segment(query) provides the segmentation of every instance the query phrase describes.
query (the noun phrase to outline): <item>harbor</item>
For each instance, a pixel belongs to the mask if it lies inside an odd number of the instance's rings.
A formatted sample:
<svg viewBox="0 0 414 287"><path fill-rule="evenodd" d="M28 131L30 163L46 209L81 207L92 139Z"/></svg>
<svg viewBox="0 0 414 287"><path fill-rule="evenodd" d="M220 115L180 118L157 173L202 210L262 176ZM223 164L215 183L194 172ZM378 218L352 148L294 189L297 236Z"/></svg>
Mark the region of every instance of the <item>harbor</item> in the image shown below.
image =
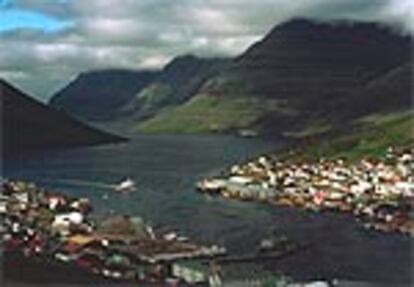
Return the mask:
<svg viewBox="0 0 414 287"><path fill-rule="evenodd" d="M215 195L219 195L225 198L267 203L273 205L281 205L318 212L339 212L352 214L359 223L365 228L378 230L384 232L398 232L412 236L414 235L414 222L412 201L414 197L414 149L405 149L395 150L391 146L382 158L364 158L356 162L350 163L343 159L326 159L322 158L313 162L308 161L280 160L264 156L240 165L233 165L226 176L216 178L204 179L198 182L196 186L200 192Z"/></svg>
<svg viewBox="0 0 414 287"><path fill-rule="evenodd" d="M281 273L298 282L311 282L317 280L330 280L335 278L354 281L384 282L395 286L408 286L411 279L411 238L395 232L385 234L374 230L363 230L350 213L320 212L252 201L228 200L219 196L207 196L194 192L194 183L201 179L213 177L226 167L248 161L274 149L274 143L267 144L256 140L213 136L209 137L141 136L124 145L54 152L35 155L25 155L4 163L6 177L29 182L36 182L38 186L64 194L72 198L88 198L93 208L93 217L101 219L123 214L144 218L146 223L162 234L174 232L204 246L218 245L226 247L229 259L236 255L253 257L264 239L285 235L300 248L286 256L227 264L223 271L230 282L241 282L260 279L270 273L275 274ZM137 191L125 195L111 191L105 187L119 182L127 176L136 182ZM41 276L40 271L35 274L29 272L24 276L17 274L19 280L29 280L34 276ZM399 273L392 272L396 261L401 265ZM65 280L54 280L56 286L65 286ZM21 286L15 281L9 284L6 280L5 286ZM78 286L81 277L72 277ZM49 279L48 273L43 273L43 277ZM79 185L72 182L89 183ZM103 197L107 192L108 198Z"/></svg>
<svg viewBox="0 0 414 287"><path fill-rule="evenodd" d="M58 263L75 268L82 269L92 274L116 280L134 281L149 284L164 284L163 286L174 286L180 282L188 284L206 283L209 275L201 273L184 266L183 261L203 259L209 261L226 254L225 248L214 245L210 246L197 245L189 240L174 233L160 234L138 217L132 217L125 215L118 215L98 221L89 216L92 211L92 207L87 198L71 198L59 193L46 190L39 187L32 183L28 183L3 179L1 189L1 215L4 221L2 233L2 238L5 257L19 255L28 260L37 260L45 265ZM9 270L5 270L6 277Z"/></svg>
<svg viewBox="0 0 414 287"><path fill-rule="evenodd" d="M58 272L73 274L97 282L106 279L115 282L134 282L151 286L222 286L222 277L228 279L229 273L233 280L240 279L239 274L231 274L234 268L276 260L298 251L301 247L284 237L265 239L250 254L228 255L225 247L216 245L207 246L194 243L188 238L173 232L164 233L154 229L141 218L124 215L115 215L99 220L92 217L93 208L87 198L71 198L60 193L47 190L32 183L3 179L1 185L0 203L2 207L0 213L3 219L2 242L5 265L4 274L6 278L15 272L14 268L25 269L37 269L43 266L44 270L54 269ZM250 275L260 282L272 273L261 270Z"/></svg>

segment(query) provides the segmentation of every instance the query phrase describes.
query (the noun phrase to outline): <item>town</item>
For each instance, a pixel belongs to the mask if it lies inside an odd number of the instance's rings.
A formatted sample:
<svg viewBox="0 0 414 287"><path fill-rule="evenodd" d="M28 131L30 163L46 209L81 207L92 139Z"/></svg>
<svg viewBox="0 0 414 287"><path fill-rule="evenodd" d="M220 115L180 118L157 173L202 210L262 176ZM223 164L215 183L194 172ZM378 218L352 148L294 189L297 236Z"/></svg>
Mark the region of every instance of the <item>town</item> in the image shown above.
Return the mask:
<svg viewBox="0 0 414 287"><path fill-rule="evenodd" d="M350 213L359 221L364 228L378 230L384 232L399 232L414 236L414 224L412 200L414 196L414 148L401 150L389 147L385 155L379 158L363 158L355 162L350 162L340 158L336 159L320 159L315 161L285 160L264 156L241 165L235 165L222 177L203 179L197 183L197 189L204 193L223 196L227 198L250 201L264 202L277 205L284 205L318 212L329 211Z"/></svg>
<svg viewBox="0 0 414 287"><path fill-rule="evenodd" d="M213 259L222 256L226 253L226 249L215 245L207 247L191 243L188 238L179 235L174 232L160 233L144 222L142 218L123 215L115 215L98 222L90 216L92 207L88 199L84 198L71 198L60 193L48 191L31 183L16 181L3 180L1 189L0 202L0 213L4 222L1 232L5 257L19 254L25 261L35 260L45 264L58 262L61 266L77 268L108 279L141 282L147 284L160 284L164 286L176 286L182 283L198 286L214 279L214 274L209 274L210 266Z"/></svg>
<svg viewBox="0 0 414 287"><path fill-rule="evenodd" d="M87 198L76 198L40 187L33 183L6 179L2 179L0 198L0 213L3 223L0 231L3 250L3 273L7 279L8 273L24 274L22 276L32 276L13 269L19 269L27 264L26 268L40 270L54 270L60 276L88 277L89 282L99 282L103 280L118 282L131 282L148 286L263 286L268 282L277 282L283 286L295 287L312 286L328 286L326 282L295 283L291 278L274 276L270 271L250 267L263 261L276 260L298 251L304 247L293 242L285 236L264 238L251 254L228 254L226 247L215 245L208 246L193 243L186 237L173 232L157 231L140 217L125 215L115 215L102 219L93 218L93 206Z"/></svg>

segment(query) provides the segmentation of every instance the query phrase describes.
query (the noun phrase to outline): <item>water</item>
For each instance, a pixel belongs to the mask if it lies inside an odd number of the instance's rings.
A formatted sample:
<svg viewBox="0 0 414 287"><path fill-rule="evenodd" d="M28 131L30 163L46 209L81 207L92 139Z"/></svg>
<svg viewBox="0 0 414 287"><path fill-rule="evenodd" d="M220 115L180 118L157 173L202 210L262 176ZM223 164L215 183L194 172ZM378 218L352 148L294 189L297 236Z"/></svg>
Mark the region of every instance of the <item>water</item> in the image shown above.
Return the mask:
<svg viewBox="0 0 414 287"><path fill-rule="evenodd" d="M277 148L274 143L252 139L245 139L227 136L199 136L147 135L134 137L132 141L122 144L21 156L4 164L4 172L7 177L31 180L49 188L59 190L71 195L89 197L94 205L96 216L103 216L111 211L141 216L155 226L160 228L176 230L181 234L189 236L199 242L209 244L219 243L225 246L233 253L249 252L256 248L261 238L269 234L271 230L276 230L282 234L286 234L295 240L309 244L307 249L277 262L274 266L270 266L298 279L339 278L349 280L391 282L409 282L411 278L412 262L411 239L401 235L387 235L364 231L349 217L344 215L311 213L287 208L276 208L259 204L208 198L194 191L194 184L199 178L217 173L232 164ZM126 177L130 177L137 183L138 191L127 196L123 196L110 191L107 186L118 182ZM104 194L109 195L108 199L104 199Z"/></svg>

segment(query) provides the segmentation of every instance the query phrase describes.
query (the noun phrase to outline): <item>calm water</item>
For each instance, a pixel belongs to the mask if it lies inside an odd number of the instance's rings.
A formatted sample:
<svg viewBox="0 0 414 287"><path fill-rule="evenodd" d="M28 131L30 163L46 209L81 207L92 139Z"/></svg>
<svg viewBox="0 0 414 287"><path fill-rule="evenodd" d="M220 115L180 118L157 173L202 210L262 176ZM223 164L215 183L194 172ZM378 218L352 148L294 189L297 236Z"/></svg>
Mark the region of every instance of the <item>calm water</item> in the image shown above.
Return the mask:
<svg viewBox="0 0 414 287"><path fill-rule="evenodd" d="M218 172L229 165L274 149L276 144L263 141L223 136L137 136L132 141L125 144L88 148L66 151L58 151L35 155L26 155L5 163L3 167L5 175L9 177L35 181L42 185L77 196L87 196L92 200L97 216L103 216L111 211L141 216L155 226L179 231L182 235L187 235L202 243L217 243L225 245L230 251L239 253L252 251L256 247L260 239L274 230L287 235L295 240L309 244L309 248L284 259L272 266L298 279L338 278L352 280L394 282L410 282L412 269L412 240L406 237L397 235L387 235L363 231L351 218L342 215L309 213L286 208L276 208L258 204L207 198L194 191L194 183L201 177ZM138 186L137 192L127 196L123 196L109 192L107 185L118 182L127 176L135 180ZM109 199L104 199L105 194L109 195Z"/></svg>

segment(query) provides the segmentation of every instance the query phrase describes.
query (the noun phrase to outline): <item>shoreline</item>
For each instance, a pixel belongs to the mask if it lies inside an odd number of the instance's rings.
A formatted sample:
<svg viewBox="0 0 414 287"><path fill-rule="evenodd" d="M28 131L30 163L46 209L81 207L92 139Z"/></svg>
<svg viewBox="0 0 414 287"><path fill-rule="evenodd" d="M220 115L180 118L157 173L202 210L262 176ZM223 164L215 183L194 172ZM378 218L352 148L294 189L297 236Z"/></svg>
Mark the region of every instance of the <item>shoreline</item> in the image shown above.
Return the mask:
<svg viewBox="0 0 414 287"><path fill-rule="evenodd" d="M355 219L364 229L372 229L384 232L399 232L414 237L414 222L412 200L414 196L414 148L400 152L390 149L384 158L378 159L364 158L355 163L349 163L342 159L330 160L322 158L314 162L299 162L295 163L263 156L240 165L233 165L223 176L203 179L196 183L196 187L199 192L214 196L220 196L227 199L258 202L274 206L285 206L318 212L324 212L345 213L353 215Z"/></svg>
<svg viewBox="0 0 414 287"><path fill-rule="evenodd" d="M284 274L288 274L299 280L312 280L320 278L346 278L350 280L388 282L394 285L400 282L409 282L410 278L407 269L412 264L402 252L409 254L410 249L407 242L407 237L402 237L398 234L382 234L378 232L359 229L349 217L342 214L321 214L282 207L283 208L255 204L234 202L220 199L213 199L207 202L198 194L191 192L190 199L195 198L199 201L196 214L188 213L194 209L190 208L185 212L177 214L179 220L184 220L188 214L194 214L197 218L188 222L192 224L205 222L205 226L195 229L193 233L186 223L178 223L171 220L154 220L154 223L169 226L176 230L181 230L192 237L205 242L215 242L216 237L222 243L235 250L247 251L262 238L268 235L266 229L272 226L296 241L300 242L304 240L314 242L315 246L305 252L296 254L275 263L274 268L280 266ZM156 193L152 195L138 195L130 198L147 201L150 196L155 203L162 199L174 200L177 196L161 197ZM111 207L121 214L125 211L139 216L141 205L134 205L128 209ZM73 194L89 197L87 192L69 191L65 193L69 196ZM396 264L403 264L401 270L395 274L392 268ZM240 211L253 212L254 219L248 215L238 215ZM159 208L169 213L174 211L170 208ZM235 229L227 230L224 226L231 226ZM186 188L193 191L191 183ZM59 186L53 187L48 188L61 190ZM251 220L257 220L257 224L251 224ZM215 215L210 212L218 212L222 215ZM254 213L253 209L264 210ZM166 181L171 185L176 181ZM152 204L152 208L156 208L157 204ZM157 185L160 191L165 191ZM344 253L343 249L350 250ZM183 199L180 195L177 199ZM146 217L153 218L147 214ZM391 252L386 250L396 250Z"/></svg>
<svg viewBox="0 0 414 287"><path fill-rule="evenodd" d="M4 219L4 227L2 231L3 255L5 262L4 275L18 278L26 272L36 272L31 275L43 275L41 270L47 271L44 275L53 281L63 277L55 274L63 272L70 283L74 278L93 282L98 281L137 282L154 286L173 286L189 283L196 285L205 282L210 274L208 262L226 253L225 249L216 245L210 246L199 245L173 232L161 233L155 230L140 218L123 215L114 215L98 222L90 217L93 208L87 198L72 198L56 192L52 192L38 187L32 183L16 182L3 179L2 181L0 213ZM205 271L186 269L185 261L206 260L207 264ZM186 270L186 273L175 270ZM55 269L57 273L48 271Z"/></svg>
<svg viewBox="0 0 414 287"><path fill-rule="evenodd" d="M403 282L412 282L411 277L406 275L404 270L400 275L391 273L384 272L379 276L378 272L371 270L367 264L370 260L367 261L363 258L370 254L363 250L359 251L356 253L352 250L358 246L349 245L345 245L351 248L350 252L357 256L355 260L361 260L366 262L363 264L356 264L356 266L352 267L353 271L349 273L346 267L350 262L344 262L343 265L339 264L339 266L344 266L345 269L339 269L335 272L335 268L325 268L319 269L318 266L313 263L312 257L317 256L323 256L317 260L318 264L325 265L328 258L323 259L323 257L331 253L331 252L325 254L322 249L320 254L318 244L308 249L279 260L273 263L270 260L267 265L275 265L271 269L276 268L279 272L283 270L283 274L290 274L295 280L306 281L321 279L335 278L360 281L379 282L379 283L388 282L394 286L411 286ZM342 226L343 230L337 230L338 232L337 236L341 237L353 234L352 236L356 236L359 238L355 238L355 243L361 242L359 237L372 237L377 238L372 243L374 244L368 250L374 250L381 247L394 249L399 247L395 243L401 242L398 236L391 234L387 235L376 232L358 232L358 234L354 234L356 230L353 230L355 224L351 223L349 217L340 215L342 219L338 222L335 218L339 216L333 214L329 214L321 216L318 216L312 212L306 212L305 217L312 221L318 217L317 223L318 225L327 226L322 229L318 228L317 234L308 234L312 237L306 240L312 243L315 239L317 242L328 239L334 235L329 235L329 231L330 230L336 234L334 226L331 226L333 222L337 222L338 226ZM290 238L297 240L305 239L300 235L302 232L291 234L284 226L280 231L287 232ZM293 210L284 208L275 214L275 220L281 216L287 216L286 212L296 214ZM297 222L293 225L302 222L303 228L309 228L305 224L308 220L303 221L305 218L301 219L302 215L295 219L296 215L291 219ZM354 244L354 238L352 241L346 240L339 240L342 242L334 243L335 248L341 248L342 244L348 242L348 244ZM382 270L386 270L383 260L379 258L380 265L378 267ZM330 265L338 265L337 262L333 261L334 257L338 259L338 256L334 256L331 254L332 258ZM310 264L315 267L309 269ZM314 228L310 227L309 231L314 230ZM401 258L403 263L405 258ZM402 242L406 242L405 238ZM381 244L382 241L386 245ZM400 261L392 261L396 263ZM325 231L325 228L330 229Z"/></svg>

